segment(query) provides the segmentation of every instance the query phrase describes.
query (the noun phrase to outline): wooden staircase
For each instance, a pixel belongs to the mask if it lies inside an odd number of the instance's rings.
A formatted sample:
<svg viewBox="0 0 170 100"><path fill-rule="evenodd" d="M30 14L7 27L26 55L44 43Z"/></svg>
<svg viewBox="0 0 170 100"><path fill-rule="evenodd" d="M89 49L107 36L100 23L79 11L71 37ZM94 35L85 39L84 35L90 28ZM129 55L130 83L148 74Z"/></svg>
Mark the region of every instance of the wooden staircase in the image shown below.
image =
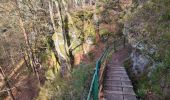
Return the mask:
<svg viewBox="0 0 170 100"><path fill-rule="evenodd" d="M128 48L124 48L120 50L119 51L114 53L111 60L108 63L106 67L106 70L104 78L103 87L103 98L100 100L137 100L133 88L131 81L128 76L124 67L123 68L123 63L126 58L129 57L129 50Z"/></svg>

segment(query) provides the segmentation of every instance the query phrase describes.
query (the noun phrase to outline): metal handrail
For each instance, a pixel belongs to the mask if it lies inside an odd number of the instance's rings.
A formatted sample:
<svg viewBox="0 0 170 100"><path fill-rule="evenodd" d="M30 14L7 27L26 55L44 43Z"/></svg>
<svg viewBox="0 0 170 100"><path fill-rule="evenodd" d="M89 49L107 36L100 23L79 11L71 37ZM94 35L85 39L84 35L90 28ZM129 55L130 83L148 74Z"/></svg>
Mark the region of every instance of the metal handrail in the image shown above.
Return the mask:
<svg viewBox="0 0 170 100"><path fill-rule="evenodd" d="M95 71L93 77L90 88L89 93L87 99L88 100L90 100L91 94L93 91L94 93L93 100L98 100L98 94L99 88L98 90L99 84L99 71L101 63L103 59L106 55L109 48L107 47L101 57L97 60L96 65Z"/></svg>
<svg viewBox="0 0 170 100"><path fill-rule="evenodd" d="M113 41L113 47L111 46L106 48L105 50L99 59L97 60L94 74L93 75L92 81L90 87L90 88L87 99L88 100L92 99L91 98L91 94L93 96L93 100L98 100L99 86L99 72L101 65L103 61L103 60L107 60L105 58L108 53L113 49L116 50L115 42L117 41ZM123 42L123 46L125 46L126 42L125 43L125 39L123 36L124 41ZM111 49L110 51L108 50Z"/></svg>

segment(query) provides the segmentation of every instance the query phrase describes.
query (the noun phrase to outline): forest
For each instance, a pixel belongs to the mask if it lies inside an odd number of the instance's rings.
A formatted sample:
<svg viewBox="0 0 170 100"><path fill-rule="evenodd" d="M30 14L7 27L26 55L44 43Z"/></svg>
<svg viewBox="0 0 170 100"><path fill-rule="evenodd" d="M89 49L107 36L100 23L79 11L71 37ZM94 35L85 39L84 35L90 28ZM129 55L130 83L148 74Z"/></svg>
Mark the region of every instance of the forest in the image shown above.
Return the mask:
<svg viewBox="0 0 170 100"><path fill-rule="evenodd" d="M170 17L170 0L0 0L0 100L170 100Z"/></svg>

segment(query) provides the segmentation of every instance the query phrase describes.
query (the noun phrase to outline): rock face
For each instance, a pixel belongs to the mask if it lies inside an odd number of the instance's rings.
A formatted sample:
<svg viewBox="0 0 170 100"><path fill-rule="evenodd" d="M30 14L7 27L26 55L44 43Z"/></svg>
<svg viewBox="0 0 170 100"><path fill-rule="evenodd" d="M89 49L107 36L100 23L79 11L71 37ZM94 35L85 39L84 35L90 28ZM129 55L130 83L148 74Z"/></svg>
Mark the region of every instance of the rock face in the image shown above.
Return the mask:
<svg viewBox="0 0 170 100"><path fill-rule="evenodd" d="M149 63L149 59L144 55L140 54L140 52L138 51L133 50L133 52L131 54L131 59L133 63L133 67L132 68L134 72L136 75L144 72L146 68L146 67Z"/></svg>
<svg viewBox="0 0 170 100"><path fill-rule="evenodd" d="M127 37L128 41L132 47L131 60L133 63L133 68L132 68L134 73L137 75L139 75L147 71L148 70L147 66L148 68L148 63L149 65L152 61L150 59L148 54L153 54L156 50L156 46L148 44L143 41L142 40L141 42L142 38L141 39L139 33L135 32L132 32L130 28L131 26L132 28L131 24L126 24L124 25L123 34ZM138 27L143 24L141 23L142 24L137 24L139 25Z"/></svg>

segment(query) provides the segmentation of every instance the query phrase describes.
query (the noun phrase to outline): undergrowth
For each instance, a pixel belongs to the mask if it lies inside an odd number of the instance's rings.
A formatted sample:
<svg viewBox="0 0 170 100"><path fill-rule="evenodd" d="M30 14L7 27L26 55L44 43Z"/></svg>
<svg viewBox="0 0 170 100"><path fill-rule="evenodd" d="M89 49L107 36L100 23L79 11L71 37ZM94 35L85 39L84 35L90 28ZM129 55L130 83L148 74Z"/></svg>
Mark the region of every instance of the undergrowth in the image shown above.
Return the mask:
<svg viewBox="0 0 170 100"><path fill-rule="evenodd" d="M50 80L46 81L45 85L42 87L38 97L37 100L82 100L86 99L90 85L91 80L94 68L95 63L90 64L81 64L75 67L72 72L72 77L65 79L61 78L58 74L54 80Z"/></svg>
<svg viewBox="0 0 170 100"><path fill-rule="evenodd" d="M130 60L126 61L124 65L126 69L134 87L135 92L138 98L144 100L149 100L146 98L158 98L155 100L170 100L170 96L169 95L170 91L169 85L170 87L170 66L169 68L170 62L170 55L166 57L165 57L163 61L157 65L156 66L153 70L150 70L150 75L145 73L141 74L142 75L137 75L133 73L132 64L132 62Z"/></svg>

